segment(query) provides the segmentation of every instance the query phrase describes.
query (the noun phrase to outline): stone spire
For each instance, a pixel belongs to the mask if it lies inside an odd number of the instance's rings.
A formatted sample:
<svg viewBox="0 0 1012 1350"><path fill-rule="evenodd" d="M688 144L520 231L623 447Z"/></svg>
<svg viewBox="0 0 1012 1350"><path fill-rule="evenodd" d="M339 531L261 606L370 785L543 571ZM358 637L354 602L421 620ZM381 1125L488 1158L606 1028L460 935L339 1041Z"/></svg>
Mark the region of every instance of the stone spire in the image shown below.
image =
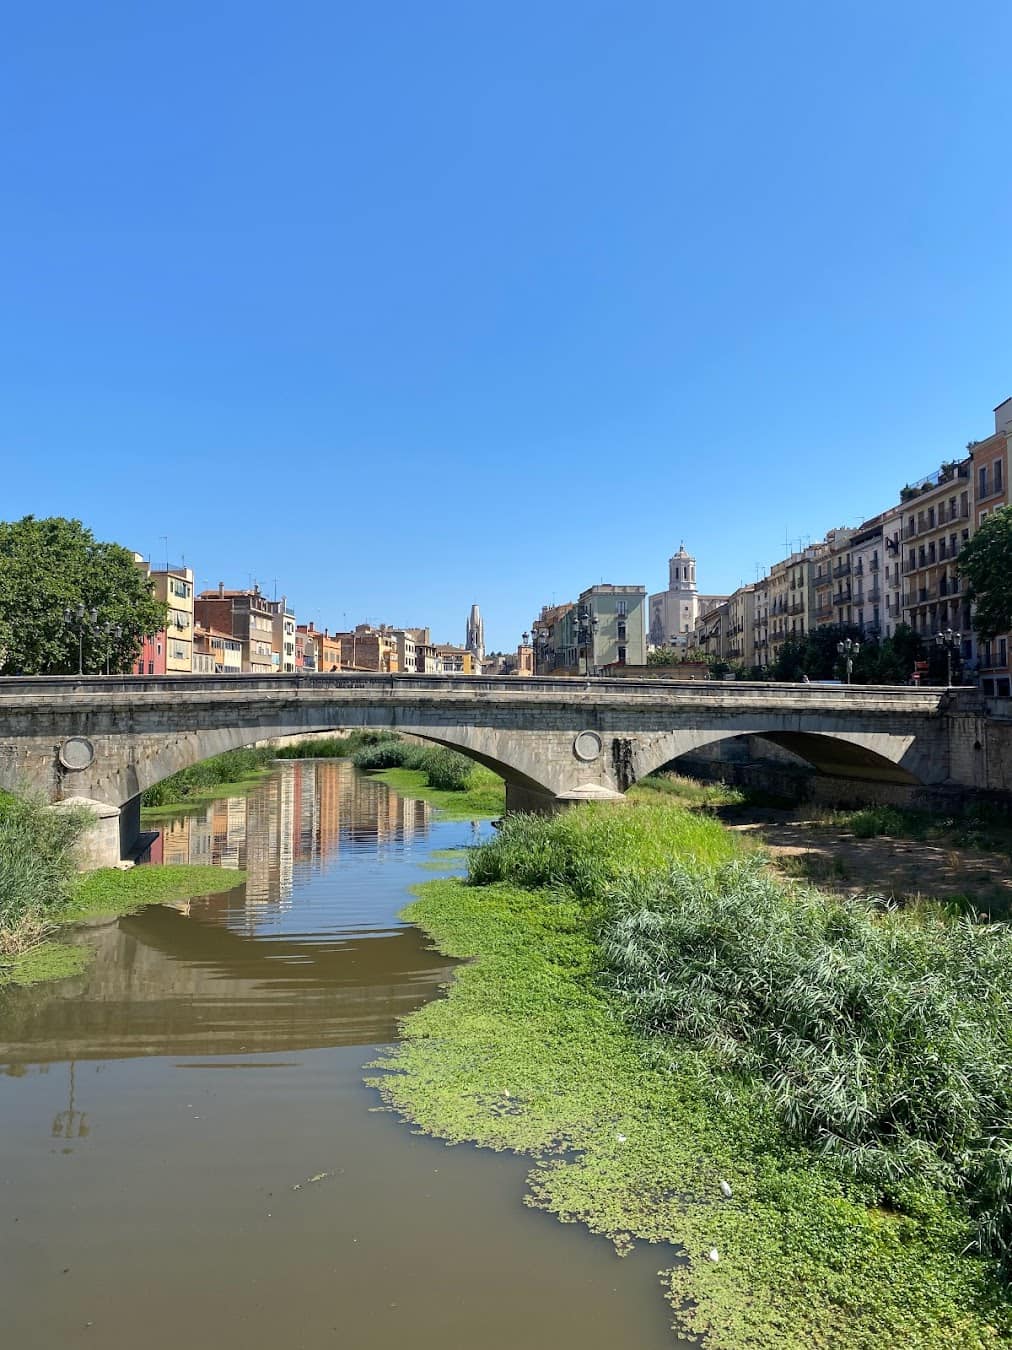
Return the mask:
<svg viewBox="0 0 1012 1350"><path fill-rule="evenodd" d="M479 661L484 659L485 651L483 621L478 604L472 604L467 624L465 647L477 657Z"/></svg>

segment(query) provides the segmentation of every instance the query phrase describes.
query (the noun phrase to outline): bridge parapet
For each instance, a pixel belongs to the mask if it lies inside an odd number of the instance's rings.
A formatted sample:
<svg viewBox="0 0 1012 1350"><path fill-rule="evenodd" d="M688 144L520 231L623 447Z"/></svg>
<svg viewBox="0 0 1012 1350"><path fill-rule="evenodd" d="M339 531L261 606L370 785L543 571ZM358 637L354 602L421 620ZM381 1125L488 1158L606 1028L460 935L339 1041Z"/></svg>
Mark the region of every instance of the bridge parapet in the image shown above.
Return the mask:
<svg viewBox="0 0 1012 1350"><path fill-rule="evenodd" d="M748 735L764 737L801 755L823 772L839 777L909 784L951 782L952 773L980 777L973 753L960 743L953 752L952 727L976 741L987 712L975 691L886 687L756 683L638 681L595 679L354 674L300 676L19 677L0 679L0 787L40 787L54 801L77 795L123 808L154 782L211 755L252 742L344 728L389 728L457 748L505 777L510 805L549 810L558 802L615 798L640 777L690 751L723 739Z"/></svg>

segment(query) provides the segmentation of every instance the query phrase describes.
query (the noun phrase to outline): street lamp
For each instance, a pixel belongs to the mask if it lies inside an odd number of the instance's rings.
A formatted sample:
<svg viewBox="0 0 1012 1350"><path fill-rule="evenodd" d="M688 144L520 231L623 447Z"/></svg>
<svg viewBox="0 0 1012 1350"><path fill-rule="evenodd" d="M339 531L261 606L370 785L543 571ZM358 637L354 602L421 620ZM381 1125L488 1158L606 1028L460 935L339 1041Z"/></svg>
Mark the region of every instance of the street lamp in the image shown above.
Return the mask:
<svg viewBox="0 0 1012 1350"><path fill-rule="evenodd" d="M938 647L945 650L947 662L947 686L952 686L952 669L953 653L961 650L961 632L954 632L950 627L935 635L935 641Z"/></svg>
<svg viewBox="0 0 1012 1350"><path fill-rule="evenodd" d="M123 632L122 626L118 624L114 624L110 621L106 621L102 630L105 636L105 674L110 675L111 653L111 640L114 636L117 641L122 638Z"/></svg>
<svg viewBox="0 0 1012 1350"><path fill-rule="evenodd" d="M587 605L581 605L577 611L577 653L582 646L585 653L586 674L590 676L591 672L593 649L593 637L599 622L598 618Z"/></svg>
<svg viewBox="0 0 1012 1350"><path fill-rule="evenodd" d="M69 626L76 622L78 631L79 647L79 659L78 674L83 676L83 635L86 616L90 621L92 626L97 625L98 619L97 609L93 608L88 612L82 601L74 608L69 606L64 609L64 621Z"/></svg>
<svg viewBox="0 0 1012 1350"><path fill-rule="evenodd" d="M860 653L860 643L848 638L837 643L837 650L840 655L845 658L846 683L850 685L853 667L853 658Z"/></svg>

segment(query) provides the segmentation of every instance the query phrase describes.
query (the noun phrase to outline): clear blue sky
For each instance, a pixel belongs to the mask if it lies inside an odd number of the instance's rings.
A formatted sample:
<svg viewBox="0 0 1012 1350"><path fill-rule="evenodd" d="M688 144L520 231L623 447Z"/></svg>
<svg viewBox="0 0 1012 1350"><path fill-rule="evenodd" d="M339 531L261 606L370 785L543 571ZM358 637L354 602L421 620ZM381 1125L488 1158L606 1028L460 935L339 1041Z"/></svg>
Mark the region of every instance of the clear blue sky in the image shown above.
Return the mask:
<svg viewBox="0 0 1012 1350"><path fill-rule="evenodd" d="M279 584L302 616L335 626L366 620L432 625L439 639L461 640L470 603L482 604L490 646L511 647L540 604L602 579L660 589L680 538L697 554L702 589L729 590L784 554L784 540L813 536L889 505L900 486L992 430L991 407L1012 392L1012 9L1005 0L972 3L601 3L579 0L279 4L45 0L7 7L0 58L0 516L67 514L142 552L187 559L201 584Z"/></svg>

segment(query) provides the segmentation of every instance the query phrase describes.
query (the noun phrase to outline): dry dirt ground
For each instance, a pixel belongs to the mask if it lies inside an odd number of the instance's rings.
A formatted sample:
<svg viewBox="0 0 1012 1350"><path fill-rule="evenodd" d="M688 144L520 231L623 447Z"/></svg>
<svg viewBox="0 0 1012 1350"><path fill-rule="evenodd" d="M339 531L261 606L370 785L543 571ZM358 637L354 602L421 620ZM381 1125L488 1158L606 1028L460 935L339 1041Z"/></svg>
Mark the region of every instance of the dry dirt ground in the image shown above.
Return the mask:
<svg viewBox="0 0 1012 1350"><path fill-rule="evenodd" d="M726 807L717 812L730 829L758 836L780 870L793 877L805 878L822 889L849 895L877 895L901 899L916 897L948 898L966 897L978 912L1006 918L1012 904L1012 861L1001 853L959 847L943 839L924 841L886 837L856 838L851 832L806 818L804 808L785 810L770 808Z"/></svg>

